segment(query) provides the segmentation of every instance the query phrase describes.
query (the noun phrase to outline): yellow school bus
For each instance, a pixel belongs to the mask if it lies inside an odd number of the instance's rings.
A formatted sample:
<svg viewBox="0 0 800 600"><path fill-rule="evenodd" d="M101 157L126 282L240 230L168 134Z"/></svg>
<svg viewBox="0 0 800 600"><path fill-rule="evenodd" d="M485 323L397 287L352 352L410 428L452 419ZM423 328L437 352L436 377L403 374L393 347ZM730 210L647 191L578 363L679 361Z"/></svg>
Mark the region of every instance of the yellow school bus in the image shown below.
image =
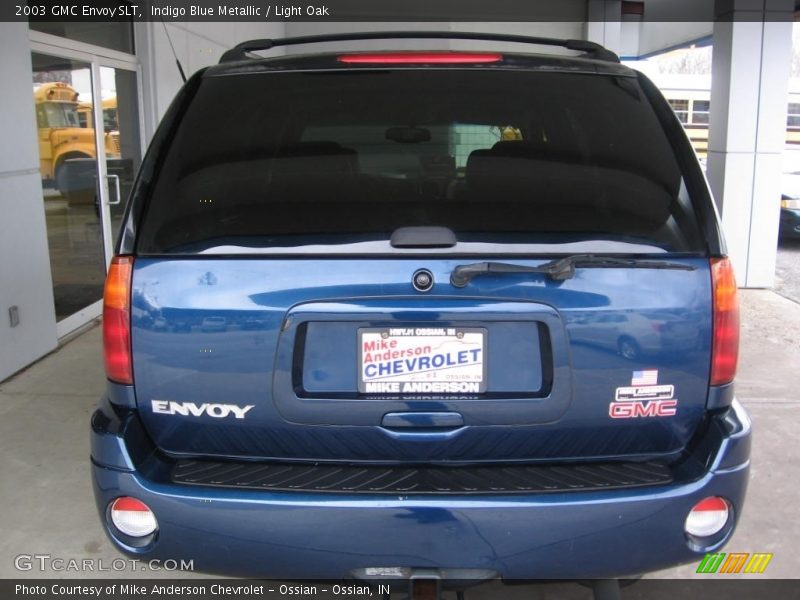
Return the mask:
<svg viewBox="0 0 800 600"><path fill-rule="evenodd" d="M103 118L104 128L107 135L106 144L106 152L115 155L120 155L119 126L117 112L117 100L116 96L110 96L102 101ZM93 106L91 102L80 102L77 108L79 122L81 127L92 127L92 112Z"/></svg>
<svg viewBox="0 0 800 600"><path fill-rule="evenodd" d="M78 109L78 92L67 83L54 82L40 85L34 91L34 99L36 111L41 175L46 185L53 185L64 194L69 188L68 173L65 167L67 161L74 159L96 159L95 143L91 115L91 104L85 119L85 126L81 125ZM119 158L119 135L105 134L105 149L108 158ZM114 113L116 116L116 98L114 98Z"/></svg>
<svg viewBox="0 0 800 600"><path fill-rule="evenodd" d="M661 89L684 128L699 158L706 158L708 145L710 101L710 91L697 89ZM787 117L785 143L788 147L800 145L800 94L790 92L787 104Z"/></svg>
<svg viewBox="0 0 800 600"><path fill-rule="evenodd" d="M707 156L708 140L708 129L710 106L710 94L709 90L685 89L679 90L661 90L664 94L684 128L698 156L703 159Z"/></svg>
<svg viewBox="0 0 800 600"><path fill-rule="evenodd" d="M118 125L117 110L117 100L116 96L110 96L102 101L101 105L103 110L103 120L106 131L115 131L119 129ZM78 120L81 127L92 127L92 113L93 103L84 101L79 103L77 107Z"/></svg>

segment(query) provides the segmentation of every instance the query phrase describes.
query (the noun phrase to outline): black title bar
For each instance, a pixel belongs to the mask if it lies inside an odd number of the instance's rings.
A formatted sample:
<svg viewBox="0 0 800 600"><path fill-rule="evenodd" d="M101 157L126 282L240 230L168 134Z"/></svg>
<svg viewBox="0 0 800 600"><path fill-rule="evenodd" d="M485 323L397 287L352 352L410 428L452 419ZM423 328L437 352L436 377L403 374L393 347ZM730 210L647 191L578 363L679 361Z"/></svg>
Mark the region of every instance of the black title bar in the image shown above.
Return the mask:
<svg viewBox="0 0 800 600"><path fill-rule="evenodd" d="M382 598L387 594L394 598L407 597L410 581L386 580L369 584L356 580L325 582L286 582L259 580L216 579L13 579L0 580L0 597L4 600L131 600L145 598L149 600L233 600L297 598L308 600L356 600ZM799 598L797 580L754 578L750 575L732 579L709 577L689 579L643 579L622 590L622 600L647 600L680 598L684 600L750 600L754 598ZM566 600L587 598L589 580L580 584L561 581L542 581L535 584L512 580L504 583L497 581L482 583L439 580L440 589L467 589L466 594L481 598L501 598L508 594L506 585L525 585L532 592L548 592Z"/></svg>
<svg viewBox="0 0 800 600"><path fill-rule="evenodd" d="M759 10L735 12L727 8L728 3L711 0L649 4L633 1L622 2L619 15L593 14L586 0L304 0L271 2L266 0L150 0L138 2L127 0L86 0L77 2L66 0L28 0L21 2L11 0L0 3L0 21L34 21L56 22L163 21L167 22L204 21L214 22L251 21L284 22L288 21L351 22L588 22L597 20L647 22L708 22L716 20L767 21L790 21L794 19L792 11L776 12Z"/></svg>

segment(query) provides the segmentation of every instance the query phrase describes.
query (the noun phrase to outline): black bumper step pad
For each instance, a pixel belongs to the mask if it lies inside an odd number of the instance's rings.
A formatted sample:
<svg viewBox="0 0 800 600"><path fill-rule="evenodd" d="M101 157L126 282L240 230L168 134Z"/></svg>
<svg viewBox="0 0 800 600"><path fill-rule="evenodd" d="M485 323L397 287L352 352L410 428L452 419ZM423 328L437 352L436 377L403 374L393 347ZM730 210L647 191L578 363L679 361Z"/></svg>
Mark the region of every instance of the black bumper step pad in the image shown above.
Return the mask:
<svg viewBox="0 0 800 600"><path fill-rule="evenodd" d="M665 464L657 462L621 462L551 465L495 465L450 467L434 466L376 466L205 461L183 459L176 462L172 472L172 481L177 484L274 491L321 492L363 494L487 494L556 493L628 488L668 484L673 480L672 472Z"/></svg>

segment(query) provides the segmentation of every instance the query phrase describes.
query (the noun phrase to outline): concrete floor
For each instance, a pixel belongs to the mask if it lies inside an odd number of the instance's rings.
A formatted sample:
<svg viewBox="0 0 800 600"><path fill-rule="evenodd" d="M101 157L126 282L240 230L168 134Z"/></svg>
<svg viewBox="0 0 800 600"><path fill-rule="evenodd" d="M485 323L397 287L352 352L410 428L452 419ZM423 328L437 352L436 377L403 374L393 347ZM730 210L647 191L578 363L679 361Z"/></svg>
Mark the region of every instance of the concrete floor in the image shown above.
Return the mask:
<svg viewBox="0 0 800 600"><path fill-rule="evenodd" d="M31 577L86 577L82 573L32 570L23 573L14 568L14 558L20 554L44 554L64 558L102 558L106 565L120 556L106 539L96 516L89 478L88 420L104 385L99 328L94 328L0 386L0 454L4 457L0 489L0 578ZM726 550L740 552L771 552L775 554L763 577L794 578L800 574L800 523L797 517L797 497L800 490L800 445L797 441L800 418L800 396L797 392L797 376L800 363L800 304L769 291L748 290L741 293L743 316L740 368L737 385L738 397L750 411L755 427L750 488L741 524ZM503 588L503 598L588 598L590 592L572 584ZM694 578L695 564L649 575L658 578ZM500 583L489 583L469 593L470 600L500 596ZM100 577L164 577L169 573L131 571L120 573L111 571L96 574ZM637 597L635 585L625 597Z"/></svg>

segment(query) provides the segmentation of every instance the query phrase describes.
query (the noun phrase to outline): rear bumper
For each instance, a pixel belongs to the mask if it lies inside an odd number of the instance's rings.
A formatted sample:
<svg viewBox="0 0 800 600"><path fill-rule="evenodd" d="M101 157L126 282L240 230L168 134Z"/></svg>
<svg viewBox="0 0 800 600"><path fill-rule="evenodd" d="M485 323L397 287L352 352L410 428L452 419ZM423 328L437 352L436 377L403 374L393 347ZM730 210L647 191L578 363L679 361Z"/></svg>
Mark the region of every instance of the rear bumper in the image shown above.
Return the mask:
<svg viewBox="0 0 800 600"><path fill-rule="evenodd" d="M416 496L276 492L188 486L169 483L166 464L146 449L148 443L135 418L116 420L108 405L95 413L92 424L92 463L95 497L103 525L119 549L138 558L193 560L195 570L252 577L294 579L310 578L339 579L365 567L388 567L486 569L508 579L577 579L619 577L639 574L701 559L707 548L691 548L682 528L690 507L707 495L727 497L734 509L734 526L742 507L748 482L750 422L743 408L735 401L731 409L714 417L701 439L694 440L692 455L675 468L674 484L632 489L550 494ZM122 495L135 496L149 505L160 522L156 538L140 549L129 546L107 529L106 508L109 502ZM717 549L729 539L730 533L712 545Z"/></svg>

